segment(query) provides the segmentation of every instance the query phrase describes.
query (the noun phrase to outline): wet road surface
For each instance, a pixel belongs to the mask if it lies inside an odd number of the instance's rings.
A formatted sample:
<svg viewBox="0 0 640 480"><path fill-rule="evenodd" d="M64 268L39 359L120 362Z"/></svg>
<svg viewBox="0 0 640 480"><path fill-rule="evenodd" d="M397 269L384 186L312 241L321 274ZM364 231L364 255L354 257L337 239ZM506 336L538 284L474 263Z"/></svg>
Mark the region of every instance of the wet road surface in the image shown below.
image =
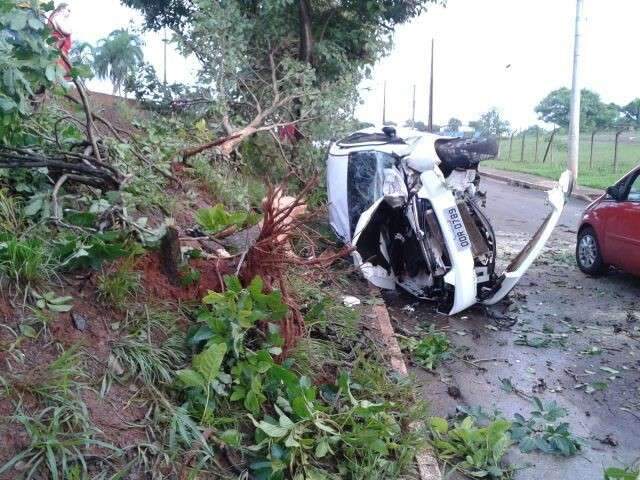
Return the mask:
<svg viewBox="0 0 640 480"><path fill-rule="evenodd" d="M433 305L399 293L389 293L386 298L394 325L399 333L413 334L433 324L446 332L455 349L455 356L432 374L415 365L412 369L435 416L453 416L458 405L481 406L488 411L496 407L509 420L517 412L528 418L534 407L526 397L536 396L547 402L553 400L570 412L566 419L572 432L583 439L584 446L577 456L566 458L545 454L522 454L514 448L507 458L513 466L531 466L515 472L515 479L602 479L604 467L629 465L640 457L640 280L617 271L598 279L586 277L577 268L573 257L576 231L585 203L574 199L568 205L545 251L505 302L489 310L477 307L452 317L439 314ZM487 190L487 213L492 220L498 237L499 254L503 265L518 252L548 213L544 192L513 187L483 178L482 188ZM503 389L501 379L508 379L520 394L510 393ZM544 343L539 348L515 344L531 341Z"/></svg>

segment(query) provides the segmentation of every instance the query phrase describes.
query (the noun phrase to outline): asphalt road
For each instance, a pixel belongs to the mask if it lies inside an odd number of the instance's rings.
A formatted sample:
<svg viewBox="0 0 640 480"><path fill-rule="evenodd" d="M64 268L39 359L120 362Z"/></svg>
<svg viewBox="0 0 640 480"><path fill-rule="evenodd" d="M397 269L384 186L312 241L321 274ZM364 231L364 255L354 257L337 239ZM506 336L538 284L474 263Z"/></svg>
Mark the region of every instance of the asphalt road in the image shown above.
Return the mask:
<svg viewBox="0 0 640 480"><path fill-rule="evenodd" d="M541 191L512 186L492 179L482 178L480 189L487 192L486 206L485 210L497 231L507 233L515 231L532 234L536 231L549 212L549 208L546 204L546 193ZM581 218L586 202L572 198L566 205L554 236L566 239L572 238Z"/></svg>
<svg viewBox="0 0 640 480"><path fill-rule="evenodd" d="M455 415L457 405L480 406L488 410L497 408L509 419L517 412L528 418L534 407L526 397L537 396L545 402L555 401L568 411L567 421L572 432L582 439L583 447L578 455L568 458L541 453L523 454L514 448L507 458L514 467L526 467L515 471L515 479L565 479L602 480L605 467L628 465L640 458L640 280L619 272L597 279L586 277L577 269L573 256L576 229L586 203L571 199L564 212L559 225L545 251L505 302L490 309L475 307L451 318L438 313L433 305L398 293L387 295L386 299L394 325L400 333L425 335L423 330L433 325L446 331L455 349L455 356L431 374L416 365L412 369L435 416ZM485 178L480 188L488 190L486 212L494 223L504 264L518 252L548 213L544 192L514 187ZM503 379L508 379L518 393L504 391ZM523 341L544 344L537 347L522 345Z"/></svg>

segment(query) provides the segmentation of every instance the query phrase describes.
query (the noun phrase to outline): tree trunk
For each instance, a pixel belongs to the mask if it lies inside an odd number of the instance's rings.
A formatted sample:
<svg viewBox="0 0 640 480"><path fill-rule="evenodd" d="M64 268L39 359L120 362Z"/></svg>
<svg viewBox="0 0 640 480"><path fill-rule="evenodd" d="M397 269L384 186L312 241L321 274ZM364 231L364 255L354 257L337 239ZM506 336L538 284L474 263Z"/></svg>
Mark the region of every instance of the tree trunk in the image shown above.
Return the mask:
<svg viewBox="0 0 640 480"><path fill-rule="evenodd" d="M300 37L299 54L299 60L310 65L313 63L313 56L314 42L312 28L312 17L311 6L309 0L299 0Z"/></svg>
<svg viewBox="0 0 640 480"><path fill-rule="evenodd" d="M169 226L164 237L161 239L160 246L160 255L162 271L168 279L172 285L177 286L180 284L180 278L179 267L181 259L181 252L178 232L175 227Z"/></svg>

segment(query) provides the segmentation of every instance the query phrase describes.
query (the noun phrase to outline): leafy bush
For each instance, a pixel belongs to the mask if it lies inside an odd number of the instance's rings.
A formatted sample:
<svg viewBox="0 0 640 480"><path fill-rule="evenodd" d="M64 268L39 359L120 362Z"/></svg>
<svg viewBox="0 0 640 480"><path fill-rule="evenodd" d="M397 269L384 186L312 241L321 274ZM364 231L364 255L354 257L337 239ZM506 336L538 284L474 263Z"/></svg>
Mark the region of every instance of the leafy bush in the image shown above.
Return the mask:
<svg viewBox="0 0 640 480"><path fill-rule="evenodd" d="M276 322L283 319L288 312L279 292L264 294L262 281L257 278L245 289L235 277L226 277L227 290L223 293L211 293L202 300L208 307L199 314L200 326L190 332L189 341L199 352L193 358L191 367L176 373L186 399L186 407L193 417L207 427L223 427L217 434L221 442L233 448L250 441L248 449L254 457L250 467L257 479L306 478L325 478L330 472L343 478L396 478L408 463L420 442L417 436L405 433L401 427L403 419L411 414L411 409L401 412L394 401L364 393L371 391L354 382L350 374L345 371L339 373L335 381L317 387L309 377L296 373L290 358L279 364L274 357L281 354L282 339ZM231 417L236 428L228 429ZM242 419L249 417L250 424Z"/></svg>
<svg viewBox="0 0 640 480"><path fill-rule="evenodd" d="M463 421L450 428L446 418L433 417L430 422L430 427L433 437L432 443L440 458L455 469L473 478L501 478L509 472L502 464L502 460L512 443L510 433L511 423L503 419L497 419L490 422L487 426L481 427L477 425L473 417L467 416Z"/></svg>

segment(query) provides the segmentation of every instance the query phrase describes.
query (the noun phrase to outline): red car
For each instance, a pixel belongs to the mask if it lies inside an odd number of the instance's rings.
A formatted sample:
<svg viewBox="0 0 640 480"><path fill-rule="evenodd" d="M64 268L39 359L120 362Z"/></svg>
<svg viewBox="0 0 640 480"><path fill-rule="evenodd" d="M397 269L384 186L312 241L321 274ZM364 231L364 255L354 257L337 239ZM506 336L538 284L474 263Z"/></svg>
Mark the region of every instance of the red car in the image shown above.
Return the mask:
<svg viewBox="0 0 640 480"><path fill-rule="evenodd" d="M615 185L608 188L604 195L589 205L586 209L579 229L576 250L576 257L579 268L585 273L591 275L605 274L609 266L615 266L635 275L640 275L640 166L630 172Z"/></svg>

